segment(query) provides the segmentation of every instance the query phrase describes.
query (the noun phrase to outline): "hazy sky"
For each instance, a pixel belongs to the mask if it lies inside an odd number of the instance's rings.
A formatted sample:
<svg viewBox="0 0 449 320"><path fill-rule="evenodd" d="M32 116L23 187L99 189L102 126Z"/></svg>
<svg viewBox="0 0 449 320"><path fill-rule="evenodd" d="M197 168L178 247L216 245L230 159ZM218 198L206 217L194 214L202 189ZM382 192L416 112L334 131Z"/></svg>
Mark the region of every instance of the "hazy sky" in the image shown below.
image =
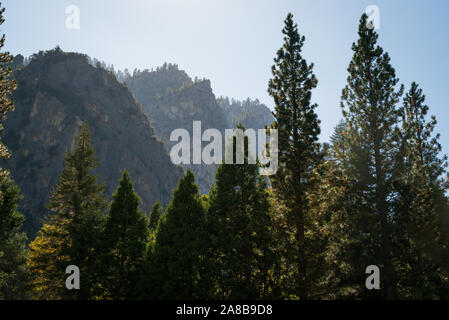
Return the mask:
<svg viewBox="0 0 449 320"><path fill-rule="evenodd" d="M114 65L116 69L142 69L156 67L166 61L176 63L192 77L209 78L215 95L225 95L239 99L257 98L272 109L273 103L267 92L267 85L276 51L282 44L281 30L287 13L292 12L302 34L306 37L304 56L315 65L315 72L319 81L318 88L314 90L312 100L319 104L318 112L322 123L322 140L327 140L335 125L341 117L340 96L347 77L347 67L352 55L351 44L356 41L359 18L369 5L377 5L380 11L379 43L390 55L398 76L407 89L412 81L418 82L426 94L431 113L435 114L439 122L437 129L442 134L442 142L445 152L449 152L449 104L449 55L449 1L373 0L304 0L300 1L226 0L42 0L3 0L6 21L0 30L6 34L6 49L13 53L28 56L40 50L47 50L59 45L63 50L81 52ZM74 4L80 8L80 30L70 30L66 28L66 6Z"/></svg>

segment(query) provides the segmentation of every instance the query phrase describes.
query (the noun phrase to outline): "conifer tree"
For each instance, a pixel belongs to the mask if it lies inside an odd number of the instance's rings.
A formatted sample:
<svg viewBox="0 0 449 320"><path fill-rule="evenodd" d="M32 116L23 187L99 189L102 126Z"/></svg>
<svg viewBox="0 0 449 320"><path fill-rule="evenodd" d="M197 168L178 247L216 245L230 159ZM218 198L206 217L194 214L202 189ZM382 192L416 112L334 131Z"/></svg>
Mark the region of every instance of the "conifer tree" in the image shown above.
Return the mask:
<svg viewBox="0 0 449 320"><path fill-rule="evenodd" d="M69 222L65 219L56 219L52 221L48 220L43 224L36 237L29 245L30 250L29 255L28 265L32 275L31 286L33 299L44 300L55 300L60 299L64 296L65 290L65 268L71 264L68 252L71 245L71 240L65 225Z"/></svg>
<svg viewBox="0 0 449 320"><path fill-rule="evenodd" d="M448 240L447 232L442 228L449 219L446 194L447 188L443 175L447 166L447 156L441 156L441 146L438 141L440 134L432 135L437 122L435 116L431 116L429 122L427 115L429 108L425 103L425 96L414 81L404 99L404 107L402 115L403 156L404 162L402 172L403 176L401 192L401 202L397 209L402 215L402 221L406 227L402 229L403 235L406 239L405 244L402 248L402 276L399 282L402 296L410 299L432 299L440 297L439 292L441 288L448 285L443 283L443 272L447 272L447 264L448 252L447 248Z"/></svg>
<svg viewBox="0 0 449 320"><path fill-rule="evenodd" d="M0 52L0 131L4 130L3 129L3 121L6 120L6 113L10 111L14 111L14 104L10 97L11 93L16 89L16 83L11 77L11 69L9 65L13 60L12 54L11 56L9 52ZM10 158L10 153L7 147L0 141L0 158ZM0 2L0 26L5 22L3 15L5 11ZM0 50L2 49L5 43L5 35L3 34L0 39Z"/></svg>
<svg viewBox="0 0 449 320"><path fill-rule="evenodd" d="M0 173L0 299L23 299L27 298L27 294L29 275L29 271L26 264L27 258L26 241L26 237L25 233L20 231L25 217L18 211L18 203L22 197L19 193L19 189L10 177L8 172L2 171Z"/></svg>
<svg viewBox="0 0 449 320"><path fill-rule="evenodd" d="M26 262L26 253L25 249L26 235L20 231L24 220L23 216L18 210L18 203L21 198L18 187L16 186L9 173L0 168L0 299L6 299L25 298L28 273ZM9 97L16 88L16 83L11 77L11 69L9 65L14 59L9 52L0 52L0 131L3 131L3 122L6 118L7 112L14 111L14 103ZM11 154L6 146L0 140L0 158L9 158ZM5 21L3 15L5 11L0 2L0 27ZM0 39L0 50L4 47L5 41L5 35L3 34Z"/></svg>
<svg viewBox="0 0 449 320"><path fill-rule="evenodd" d="M103 232L105 220L104 212L107 207L107 203L103 195L104 186L97 183L97 176L92 175L91 171L97 167L98 162L94 157L94 152L87 123L83 123L72 151L67 153L65 157L66 166L61 173L59 182L50 196L47 208L55 213L48 216L38 236L30 245L31 250L29 263L32 271L37 275L39 283L52 285L38 288L42 291L52 291L44 294L67 299L87 299L94 298L98 292L98 281L101 270L98 259L102 241L101 236ZM79 266L82 282L79 290L66 290L64 285L65 277L65 269L69 264ZM54 248L49 250L48 245Z"/></svg>
<svg viewBox="0 0 449 320"><path fill-rule="evenodd" d="M402 87L397 90L398 80L395 75L395 71L390 64L390 58L377 43L378 36L374 29L367 23L368 17L364 14L360 20L358 41L352 47L354 53L348 69L348 83L342 93L342 105L345 122L345 128L340 126L338 134L342 136L334 144L334 166L330 168L334 180L330 183L332 220L330 227L329 263L333 268L331 276L334 280L336 297L371 297L378 296L389 299L396 297L394 264L397 258L398 233L401 226L397 221L395 210L397 203L397 184L400 179L397 165L400 154L400 136L398 127L400 111L396 106L403 91ZM365 271L368 265L376 265L380 267L382 276L382 285L380 290L367 291L365 287L366 276Z"/></svg>
<svg viewBox="0 0 449 320"><path fill-rule="evenodd" d="M211 187L209 202L209 208L207 217L209 235L211 239L211 254L216 285L215 292L216 298L225 299L259 299L273 296L273 284L270 275L276 260L273 250L273 235L271 227L271 218L269 214L269 202L266 182L258 173L259 168L257 164L248 164L248 138L245 136L245 155L243 164L223 164L218 167L216 174L216 183ZM235 156L236 143L226 146L234 148L234 158ZM238 128L244 130L240 125Z"/></svg>
<svg viewBox="0 0 449 320"><path fill-rule="evenodd" d="M294 233L295 241L289 255L292 259L287 264L294 266L296 273L292 294L301 299L308 299L315 279L309 277L309 268L314 268L309 262L310 258L316 254L314 245L308 241L307 235L315 218L310 214L308 196L315 187L315 181L312 177L314 171L322 161L322 155L318 138L320 131L319 122L315 110L317 105L311 103L311 90L317 86L317 80L313 72L313 64L308 64L302 56L302 50L305 38L298 33L297 26L293 21L293 15L288 13L283 31L284 37L284 46L278 50L272 69L273 78L269 82L269 94L273 97L275 105L274 118L275 116L274 128L278 130L279 167L276 174L271 177L273 191L286 208L287 220Z"/></svg>
<svg viewBox="0 0 449 320"><path fill-rule="evenodd" d="M106 287L107 297L114 299L132 299L137 298L139 294L136 289L139 283L142 270L146 246L148 239L148 221L144 214L139 210L139 198L135 191L127 171L124 171L118 187L113 199L105 230L105 238L108 244L107 264L108 268L105 275L107 279L105 285Z"/></svg>
<svg viewBox="0 0 449 320"><path fill-rule="evenodd" d="M425 96L417 84L413 82L409 91L405 96L404 101L404 106L402 114L403 132L404 139L403 144L407 146L406 151L406 163L409 168L407 178L410 179L425 178L424 183L437 183L442 190L446 187L442 178L447 166L447 156L440 157L441 150L441 146L438 141L440 137L439 133L433 136L433 132L437 123L435 116L431 116L430 122L426 119L429 108L425 103Z"/></svg>
<svg viewBox="0 0 449 320"><path fill-rule="evenodd" d="M207 247L204 234L205 214L203 206L199 196L198 188L194 181L194 175L188 170L186 174L179 182L178 187L174 190L173 197L158 225L155 240L154 249L149 259L150 263L150 285L151 291L146 296L158 299L195 299L207 297L208 291L207 285L208 279L204 278L203 264Z"/></svg>

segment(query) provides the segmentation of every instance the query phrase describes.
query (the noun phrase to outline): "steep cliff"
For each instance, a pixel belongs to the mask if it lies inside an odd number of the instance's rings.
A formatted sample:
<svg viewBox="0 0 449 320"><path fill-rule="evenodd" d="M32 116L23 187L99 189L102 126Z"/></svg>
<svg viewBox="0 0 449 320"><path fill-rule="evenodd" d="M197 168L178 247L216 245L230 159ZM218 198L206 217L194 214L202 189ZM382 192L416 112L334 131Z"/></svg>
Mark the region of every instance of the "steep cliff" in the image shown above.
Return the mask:
<svg viewBox="0 0 449 320"><path fill-rule="evenodd" d="M62 52L59 48L51 51L34 55L29 64L24 67L22 58L18 57L13 65L16 69L13 74L19 86L12 96L17 110L8 114L8 119L4 122L3 140L13 153L10 159L1 162L1 166L10 169L24 196L20 205L27 218L25 225L26 231L32 234L38 230L42 216L48 213L45 207L50 191L58 181L58 177L64 165L63 155L71 146L72 138L78 131L82 121L87 121L90 127L97 158L101 161L97 171L100 181L106 184L106 193L109 197L117 186L122 170L128 170L141 200L141 208L147 213L158 198L165 204L170 200L172 191L182 174L182 169L172 164L162 144L155 136L149 119L126 86L118 82L113 74L102 69L89 65L85 55Z"/></svg>
<svg viewBox="0 0 449 320"><path fill-rule="evenodd" d="M222 110L218 106L209 80L192 81L185 72L178 69L176 65L166 65L153 71L136 72L133 76L124 80L126 84L137 99L142 105L146 113L150 116L156 135L164 141L168 153L175 142L170 142L170 135L173 130L178 128L187 129L192 137L192 127L193 121L201 121L202 131L213 127L223 132L225 128L229 128L226 118ZM216 165L192 164L182 166L188 168L195 174L196 181L202 193L207 193L215 178ZM208 143L204 142L203 147Z"/></svg>

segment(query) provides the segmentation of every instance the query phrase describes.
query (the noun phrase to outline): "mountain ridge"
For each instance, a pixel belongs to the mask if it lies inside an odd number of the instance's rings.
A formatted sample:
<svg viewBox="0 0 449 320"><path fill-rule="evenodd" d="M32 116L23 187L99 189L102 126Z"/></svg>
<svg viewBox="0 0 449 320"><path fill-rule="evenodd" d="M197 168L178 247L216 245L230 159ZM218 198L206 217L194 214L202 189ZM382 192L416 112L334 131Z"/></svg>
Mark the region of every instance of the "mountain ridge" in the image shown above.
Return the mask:
<svg viewBox="0 0 449 320"><path fill-rule="evenodd" d="M154 202L159 199L166 205L170 199L172 192L182 174L182 169L172 164L161 143L156 137L149 118L126 86L118 82L114 76L101 68L95 68L88 64L87 56L75 53L65 53L58 48L53 50L36 54L26 66L16 60L14 74L18 86L12 96L16 110L9 114L4 126L3 140L12 152L12 157L1 162L2 167L9 169L24 195L19 207L27 217L25 228L30 235L39 230L41 217L49 213L44 207L51 190L56 183L64 165L63 155L69 148L83 121L87 121L90 127L94 149L100 164L96 171L100 181L106 185L105 193L109 198L116 189L122 170L127 169L134 183L135 188L141 199L141 207L145 214L149 212Z"/></svg>

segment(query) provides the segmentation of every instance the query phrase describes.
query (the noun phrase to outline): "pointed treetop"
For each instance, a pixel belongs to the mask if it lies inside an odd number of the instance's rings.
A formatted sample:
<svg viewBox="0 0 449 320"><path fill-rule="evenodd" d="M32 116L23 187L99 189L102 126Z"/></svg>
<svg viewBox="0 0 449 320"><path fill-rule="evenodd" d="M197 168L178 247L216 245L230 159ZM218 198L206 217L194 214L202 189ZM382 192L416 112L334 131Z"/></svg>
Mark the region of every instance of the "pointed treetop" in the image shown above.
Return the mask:
<svg viewBox="0 0 449 320"><path fill-rule="evenodd" d="M156 230L158 222L162 214L162 206L159 200L157 200L155 204L154 204L150 213L150 217L149 226L152 231Z"/></svg>

